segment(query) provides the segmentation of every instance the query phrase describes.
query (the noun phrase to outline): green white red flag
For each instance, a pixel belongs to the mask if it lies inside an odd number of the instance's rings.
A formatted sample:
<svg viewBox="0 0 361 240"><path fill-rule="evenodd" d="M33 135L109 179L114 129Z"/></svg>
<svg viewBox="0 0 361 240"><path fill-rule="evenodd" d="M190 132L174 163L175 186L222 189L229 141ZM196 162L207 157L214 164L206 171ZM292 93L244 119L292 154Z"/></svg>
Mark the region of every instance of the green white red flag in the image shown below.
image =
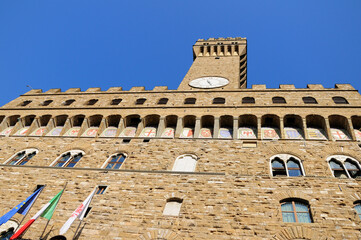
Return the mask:
<svg viewBox="0 0 361 240"><path fill-rule="evenodd" d="M9 239L12 240L18 238L26 231L39 216L41 216L49 220L50 220L59 201L64 189L62 190L46 204L25 224Z"/></svg>

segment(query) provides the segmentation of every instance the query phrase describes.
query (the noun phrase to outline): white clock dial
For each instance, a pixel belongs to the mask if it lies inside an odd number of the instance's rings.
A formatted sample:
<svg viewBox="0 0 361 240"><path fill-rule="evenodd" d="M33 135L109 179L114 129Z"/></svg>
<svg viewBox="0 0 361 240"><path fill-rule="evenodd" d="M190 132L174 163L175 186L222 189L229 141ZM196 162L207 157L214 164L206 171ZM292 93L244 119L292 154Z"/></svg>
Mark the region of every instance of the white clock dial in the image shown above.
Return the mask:
<svg viewBox="0 0 361 240"><path fill-rule="evenodd" d="M203 77L192 80L189 84L191 87L200 88L216 88L225 86L230 82L225 78L220 77L216 77L210 76L212 77Z"/></svg>

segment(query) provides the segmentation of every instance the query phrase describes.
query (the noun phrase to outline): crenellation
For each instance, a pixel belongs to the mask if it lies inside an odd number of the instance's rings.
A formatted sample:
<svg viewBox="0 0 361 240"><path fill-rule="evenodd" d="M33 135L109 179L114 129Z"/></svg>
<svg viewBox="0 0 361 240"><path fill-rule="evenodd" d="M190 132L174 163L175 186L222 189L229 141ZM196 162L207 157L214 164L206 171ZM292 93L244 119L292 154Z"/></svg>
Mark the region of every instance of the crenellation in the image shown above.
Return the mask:
<svg viewBox="0 0 361 240"><path fill-rule="evenodd" d="M105 91L100 88L90 88L85 91L73 87L62 93L59 89L51 89L43 93L41 89L29 91L0 108L0 184L0 217L28 197L38 185L46 185L21 226L67 184L64 193L44 234L48 240L73 239L79 224L78 239L169 240L216 240L312 239L361 239L359 207L361 208L361 158L361 96L350 84L336 84L334 88L325 88L320 84L308 84L306 88L297 88L292 84L282 84L274 90L261 83L246 89L247 47L245 38L200 38L193 47L194 62L177 90L168 90L168 86L155 86L152 91L138 86L125 91L120 87L112 87ZM91 210L82 222L76 221L63 236L57 236L62 225L93 190L98 189L90 204ZM39 240L47 221L40 217L21 238ZM16 227L23 216L16 214L9 223ZM2 234L12 229L4 223L0 228ZM104 193L98 186L106 186Z"/></svg>

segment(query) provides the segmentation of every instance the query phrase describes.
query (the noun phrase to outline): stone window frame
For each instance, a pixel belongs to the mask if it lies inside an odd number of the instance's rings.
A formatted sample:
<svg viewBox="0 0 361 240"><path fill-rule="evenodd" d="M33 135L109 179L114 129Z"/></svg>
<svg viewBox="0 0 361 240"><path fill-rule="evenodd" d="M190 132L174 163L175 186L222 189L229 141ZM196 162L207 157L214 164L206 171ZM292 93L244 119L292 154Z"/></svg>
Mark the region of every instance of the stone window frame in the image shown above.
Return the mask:
<svg viewBox="0 0 361 240"><path fill-rule="evenodd" d="M162 215L165 216L178 217L180 214L183 202L183 198L173 197L172 198L168 198L166 201L166 203L163 210ZM174 212L174 208L176 208L176 213L170 213L173 210L171 209L172 207Z"/></svg>
<svg viewBox="0 0 361 240"><path fill-rule="evenodd" d="M123 166L128 157L128 155L122 152L117 152L112 154L111 154L103 164L101 167L101 168L108 169L114 169L116 168L106 168L108 164L109 164L112 159L112 157L119 155L121 155L125 158L124 159L122 162L120 167L116 169L121 169ZM116 166L116 164L113 165Z"/></svg>
<svg viewBox="0 0 361 240"><path fill-rule="evenodd" d="M195 172L199 158L194 154L192 154L186 153L188 154L183 154L178 156L174 162L172 168L171 172L172 171L178 172L180 170L176 170L174 169L175 167L177 162L181 160L180 159L185 157L188 156L189 156L196 161L195 162L193 169L192 167L192 170L184 171L180 171L183 172Z"/></svg>
<svg viewBox="0 0 361 240"><path fill-rule="evenodd" d="M283 161L285 168L287 178L288 177L295 177L293 176L289 176L289 170L287 166L287 162L292 158L298 162L300 166L301 174L300 176L295 176L298 177L306 176L306 174L303 165L303 161L297 157L293 155L289 154L276 154L278 155L273 155L270 159L269 163L270 171L270 176L275 177L279 177L277 176L273 176L273 174L272 161L278 158Z"/></svg>
<svg viewBox="0 0 361 240"><path fill-rule="evenodd" d="M19 151L10 157L4 164L8 164L18 155L24 152L25 152L23 156L14 163L16 164L10 164L13 165L24 165L34 157L39 151L38 149L33 148L29 148L27 149L26 149ZM28 159L29 155L33 154L35 151L35 154L29 158Z"/></svg>
<svg viewBox="0 0 361 240"><path fill-rule="evenodd" d="M70 154L70 158L65 161L62 166L58 166L61 167L68 167L68 166L74 159L74 158L80 154L81 154L81 156L79 160L75 163L73 167L75 167L76 164L85 156L85 152L81 150L70 150L65 152L61 154L60 155L60 156L55 159L50 165L50 166L55 167L57 166L55 166L61 158L65 155ZM71 167L70 167L68 168L73 168Z"/></svg>
<svg viewBox="0 0 361 240"><path fill-rule="evenodd" d="M282 221L286 223L314 223L310 206L309 202L306 200L298 198L287 198L280 201L281 213L282 217ZM308 214L310 221L311 222L300 222L298 219L297 213L308 213ZM288 222L284 221L283 213L293 213L294 215L295 221L293 222ZM296 203L302 205L307 206L308 211L297 211L296 207ZM287 204L291 204L292 206L292 211L283 211L281 206Z"/></svg>
<svg viewBox="0 0 361 240"><path fill-rule="evenodd" d="M339 177L336 177L332 168L330 164L331 159L332 160L337 160L335 161L341 163L344 171L346 173L347 179L355 179L350 176L349 172L345 166L345 162L348 160L350 160L355 163L358 167L361 172L361 166L359 161L354 158L350 156L342 155L331 155L333 156L329 156L326 160L329 168L331 172L333 177L343 179Z"/></svg>

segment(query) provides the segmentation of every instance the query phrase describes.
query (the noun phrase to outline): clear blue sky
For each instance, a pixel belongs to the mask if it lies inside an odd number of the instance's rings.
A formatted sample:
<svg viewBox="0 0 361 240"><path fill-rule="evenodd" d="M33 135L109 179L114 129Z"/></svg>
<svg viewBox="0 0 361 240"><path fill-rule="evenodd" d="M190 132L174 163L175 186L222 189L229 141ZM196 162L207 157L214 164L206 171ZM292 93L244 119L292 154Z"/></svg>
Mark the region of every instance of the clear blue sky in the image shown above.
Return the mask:
<svg viewBox="0 0 361 240"><path fill-rule="evenodd" d="M29 90L26 86L43 89L58 88L65 90L72 87L80 87L83 91L90 87L100 87L105 90L112 86L121 86L127 91L133 86L145 86L147 90L160 85L165 85L175 90L192 63L192 46L197 39L213 37L248 37L248 86L255 84L265 84L271 88L278 88L278 84L294 84L300 89L311 83L320 83L327 87L333 87L335 83L349 83L361 90L361 0L326 1L321 0L279 1L275 0L199 1L169 0L165 1L109 0L36 0L26 1L0 0L0 77L2 85L0 89L0 106Z"/></svg>

